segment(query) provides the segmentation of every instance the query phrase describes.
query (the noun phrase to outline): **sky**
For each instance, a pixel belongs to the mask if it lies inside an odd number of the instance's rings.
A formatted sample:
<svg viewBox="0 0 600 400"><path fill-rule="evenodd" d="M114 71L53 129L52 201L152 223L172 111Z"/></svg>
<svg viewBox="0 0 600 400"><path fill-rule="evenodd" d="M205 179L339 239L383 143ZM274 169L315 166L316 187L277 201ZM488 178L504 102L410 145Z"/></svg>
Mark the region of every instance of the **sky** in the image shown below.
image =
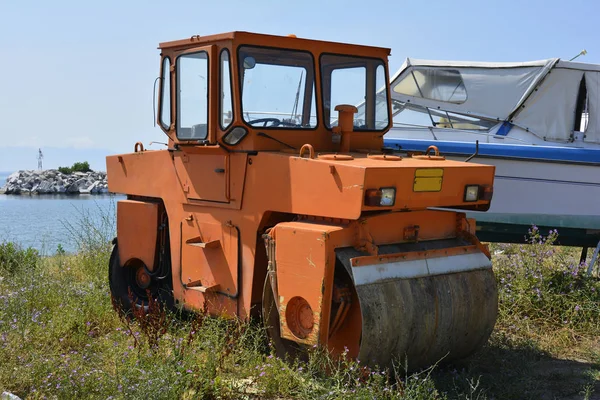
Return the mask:
<svg viewBox="0 0 600 400"><path fill-rule="evenodd" d="M299 37L377 46L391 48L390 74L398 70L406 57L452 60L499 61L526 61L556 57L568 60L584 49L589 53L576 61L600 64L600 43L598 29L599 2L593 1L437 0L422 1L380 0L304 0L300 2L257 0L164 1L140 0L65 1L0 0L0 120L0 171L37 168L37 149L41 147L45 155L44 168L52 168L87 159L94 169L104 170L104 155L133 151L134 142L165 141L165 135L153 123L153 83L159 72L159 42L237 30L283 35L294 34Z"/></svg>

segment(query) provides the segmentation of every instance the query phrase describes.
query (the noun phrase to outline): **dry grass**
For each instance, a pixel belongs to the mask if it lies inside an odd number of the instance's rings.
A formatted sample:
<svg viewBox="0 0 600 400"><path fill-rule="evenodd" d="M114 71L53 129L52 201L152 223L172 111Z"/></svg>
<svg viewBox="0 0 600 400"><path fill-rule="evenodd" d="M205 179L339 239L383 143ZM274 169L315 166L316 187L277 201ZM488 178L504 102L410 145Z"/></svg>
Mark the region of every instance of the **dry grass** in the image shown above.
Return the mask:
<svg viewBox="0 0 600 400"><path fill-rule="evenodd" d="M495 245L494 261L500 292L500 317L489 344L473 357L450 365L439 366L410 376L370 370L355 362L332 360L317 349L312 351L307 363L291 363L275 358L260 325L207 317L202 313L191 319L181 319L178 315L156 313L156 319L146 324L121 318L112 308L107 280L109 248L104 240L88 240L77 255L60 254L44 258L11 245L0 245L0 390L10 391L24 398L232 398L299 398L340 399L344 398L453 399L598 399L600 394L600 281L586 276L576 262L578 255L574 250L553 247L551 241L532 231L533 246Z"/></svg>

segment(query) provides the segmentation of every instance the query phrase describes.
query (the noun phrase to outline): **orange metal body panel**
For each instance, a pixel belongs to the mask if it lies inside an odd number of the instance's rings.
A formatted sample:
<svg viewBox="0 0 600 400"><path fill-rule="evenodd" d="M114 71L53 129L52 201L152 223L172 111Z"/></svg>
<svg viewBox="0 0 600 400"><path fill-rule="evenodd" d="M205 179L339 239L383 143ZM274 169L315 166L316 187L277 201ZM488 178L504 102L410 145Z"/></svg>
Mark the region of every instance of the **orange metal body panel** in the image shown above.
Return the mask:
<svg viewBox="0 0 600 400"><path fill-rule="evenodd" d="M179 153L174 158L174 164L177 171L177 175L182 178L182 188L188 200L201 200L221 202L227 202L229 198L227 158L229 157L225 154L205 155L201 157L191 157L184 153Z"/></svg>
<svg viewBox="0 0 600 400"><path fill-rule="evenodd" d="M448 249L421 251L415 251L403 253L398 253L386 255L366 256L352 258L350 261L352 266L357 266L374 265L392 262L416 260L436 258L464 254L471 254L479 252L478 246L474 245L458 247Z"/></svg>
<svg viewBox="0 0 600 400"><path fill-rule="evenodd" d="M480 184L493 181L494 168L482 168L481 165L446 160L440 161L404 158L400 161L392 162L384 162L367 158L357 160L357 164L367 168L365 182L366 188L376 188L390 186L396 187L396 202L394 208L415 210L433 206L437 207L458 206L457 200L466 207L490 203L482 200L467 204L462 201L465 185ZM434 192L414 192L413 187L417 171L427 170L430 169L444 169L441 191ZM363 210L376 210L381 207L372 207L364 206Z"/></svg>
<svg viewBox="0 0 600 400"><path fill-rule="evenodd" d="M304 158L281 152L261 152L255 155L231 153L227 156L236 167L229 180L230 201L212 201L191 199L184 186L194 180L178 162L185 154L190 165L201 165L209 178L214 169L222 166L221 160L213 157L215 149L195 147L193 151L149 151L107 157L109 191L162 199L169 217L173 275L184 280L174 282L175 298L193 308L202 308L206 294L184 286L197 281L230 289L229 293L237 293L238 258L241 262L242 286L238 298L233 298L211 293L211 308L216 312L226 309L236 312L239 303L240 316L247 316L250 310L252 289L262 278L254 279L254 256L257 243L257 232L266 212L276 212L351 220L357 220L367 210L390 211L422 210L432 206L467 205L462 200L464 184L491 184L493 177L493 167L444 161L423 161L407 159L394 162L357 157L348 161L337 161ZM186 240L198 237L208 240L221 240L216 232L225 230L228 223L239 228L241 233L241 258L237 253L231 233L224 235L230 238L221 243L230 243L221 249L219 265L228 265L220 277L224 280L217 283L214 271L222 267L207 265L207 253L217 250L197 248L186 244ZM438 167L442 164L445 168L444 180L449 179L453 184L444 185L442 192L413 193L411 184L416 168L433 166ZM430 226L423 223L424 214L411 212L402 214L409 225L421 225L419 237L438 238L455 231L455 214L440 212L432 215L441 222ZM387 213L368 220L376 228L371 230L376 242L404 241L403 230L398 228L391 215ZM397 201L393 207L368 207L363 204L365 188L397 186ZM205 181L199 174L194 183L200 191ZM203 149L214 163L195 161L205 157ZM219 191L228 192L220 184Z"/></svg>
<svg viewBox="0 0 600 400"><path fill-rule="evenodd" d="M353 299L353 306L342 326L335 335L331 336L329 323L331 316L331 307L334 271L336 263L336 248L353 247L364 250L366 241L376 247L381 245L407 242L403 237L404 228L419 224L419 239L424 241L454 238L459 236L464 214L440 211L418 211L409 213L399 212L376 215L336 224L306 218L302 221L281 223L276 226L272 235L276 243L276 263L282 337L309 345L319 344L326 345L334 352L340 352L344 347L348 348L349 356L357 356L360 340L361 317L357 299ZM310 306L314 314L314 325L312 333L303 339L295 336L286 323L286 308L288 301L297 296L304 298ZM405 261L412 259L422 259L426 254L429 258L472 253L479 250L474 244L457 248L395 254L383 256L371 256L357 257L355 262L367 265L388 262L398 259Z"/></svg>
<svg viewBox="0 0 600 400"><path fill-rule="evenodd" d="M127 200L122 200L117 203L117 236L119 239L119 257L124 262L131 259L138 259L142 261L150 271L153 269L156 249L157 235L157 229L159 221L159 217L158 213L159 205L155 203Z"/></svg>
<svg viewBox="0 0 600 400"><path fill-rule="evenodd" d="M237 273L238 239L232 228L215 223L206 223L194 220L182 224L182 234L184 241L182 248L182 259L181 282L190 287L194 286L217 287L214 289L232 295L237 292ZM212 243L212 246L200 247L191 241L195 238L200 238L203 243Z"/></svg>
<svg viewBox="0 0 600 400"><path fill-rule="evenodd" d="M330 233L343 229L339 226L300 222L290 222L276 225L276 246L277 276L282 337L302 343L309 344L326 343L329 323L329 305L331 301L335 255L332 251L332 245L329 239ZM286 317L286 305L293 296L300 296L307 300L314 314L314 327L312 333L307 337L303 339L296 337L287 326Z"/></svg>

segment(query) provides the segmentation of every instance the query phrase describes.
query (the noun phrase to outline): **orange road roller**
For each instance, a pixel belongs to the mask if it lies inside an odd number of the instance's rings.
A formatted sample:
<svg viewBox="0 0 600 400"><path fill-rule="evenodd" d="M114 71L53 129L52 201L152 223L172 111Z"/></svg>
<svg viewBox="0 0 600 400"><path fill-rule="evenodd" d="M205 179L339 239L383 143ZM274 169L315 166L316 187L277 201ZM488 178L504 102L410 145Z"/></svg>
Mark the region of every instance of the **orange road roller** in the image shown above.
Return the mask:
<svg viewBox="0 0 600 400"><path fill-rule="evenodd" d="M125 309L143 305L151 295L170 307L244 319L262 317L279 356L286 356L318 345L336 355L345 352L367 364L388 367L394 362L407 362L410 370L466 356L487 342L497 317L497 291L488 249L475 237L475 223L459 210L488 210L493 192L494 167L444 159L433 145L424 155L396 153L383 147L383 137L392 124L392 108L404 105L391 103L388 64L389 49L243 32L236 32L161 43L157 122L168 138L165 149L147 150L138 141L132 153L107 157L109 191L128 195L117 204L117 236L108 271L112 296ZM429 81L438 77L415 76L413 91L426 97Z"/></svg>

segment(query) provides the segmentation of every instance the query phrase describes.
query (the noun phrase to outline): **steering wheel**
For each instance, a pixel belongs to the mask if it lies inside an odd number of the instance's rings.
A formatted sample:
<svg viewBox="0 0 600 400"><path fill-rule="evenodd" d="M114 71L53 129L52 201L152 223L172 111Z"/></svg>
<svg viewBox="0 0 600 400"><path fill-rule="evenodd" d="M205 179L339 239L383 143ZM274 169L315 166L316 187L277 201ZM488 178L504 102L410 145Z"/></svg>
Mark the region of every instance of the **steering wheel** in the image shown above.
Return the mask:
<svg viewBox="0 0 600 400"><path fill-rule="evenodd" d="M254 126L254 124L259 123L263 123L263 127L267 127L267 123L271 122L271 123L270 127L276 127L280 125L282 121L277 118L273 118L271 117L269 118L263 118L257 119L250 121L250 124Z"/></svg>

